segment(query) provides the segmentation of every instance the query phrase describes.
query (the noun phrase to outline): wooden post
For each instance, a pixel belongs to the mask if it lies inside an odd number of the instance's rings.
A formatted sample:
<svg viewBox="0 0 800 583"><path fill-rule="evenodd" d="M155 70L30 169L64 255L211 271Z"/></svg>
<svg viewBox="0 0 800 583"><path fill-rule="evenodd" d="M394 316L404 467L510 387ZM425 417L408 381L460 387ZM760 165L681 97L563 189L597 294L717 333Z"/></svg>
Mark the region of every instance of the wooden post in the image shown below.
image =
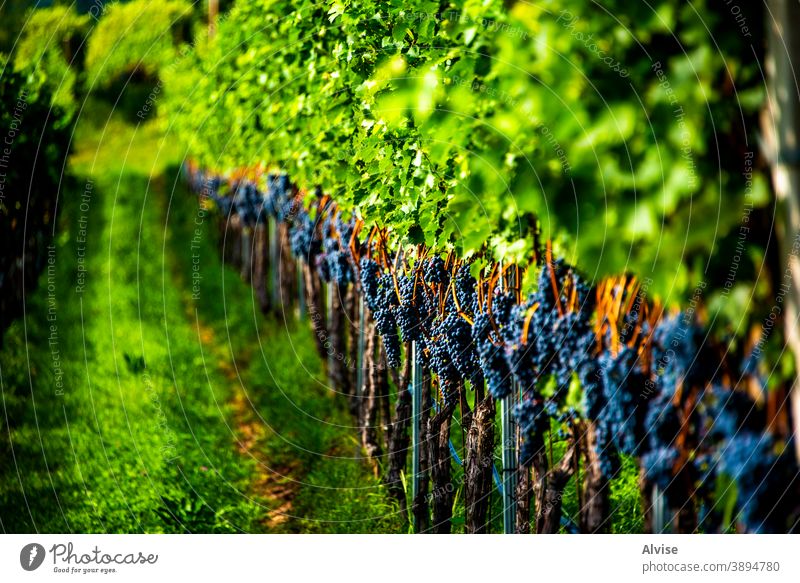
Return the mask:
<svg viewBox="0 0 800 583"><path fill-rule="evenodd" d="M298 296L298 309L297 314L300 321L305 320L306 312L305 284L303 274L302 266L300 261L296 262Z"/></svg>
<svg viewBox="0 0 800 583"><path fill-rule="evenodd" d="M219 10L219 0L208 0L208 32L209 38L213 38L216 33L217 18Z"/></svg>
<svg viewBox="0 0 800 583"><path fill-rule="evenodd" d="M775 190L777 215L776 228L780 245L783 271L778 279L779 285L787 284L789 288L782 304L787 343L794 353L797 368L800 372L800 265L800 155L800 90L794 66L800 62L800 3L796 0L767 0L768 49L766 61L768 97L762 125L767 157L771 160L773 185ZM800 388L796 375L790 393L790 402L792 411L795 454L800 462Z"/></svg>
<svg viewBox="0 0 800 583"><path fill-rule="evenodd" d="M281 300L280 287L280 254L278 234L278 223L274 218L269 218L269 241L271 288L271 296L273 309L277 310L280 305Z"/></svg>

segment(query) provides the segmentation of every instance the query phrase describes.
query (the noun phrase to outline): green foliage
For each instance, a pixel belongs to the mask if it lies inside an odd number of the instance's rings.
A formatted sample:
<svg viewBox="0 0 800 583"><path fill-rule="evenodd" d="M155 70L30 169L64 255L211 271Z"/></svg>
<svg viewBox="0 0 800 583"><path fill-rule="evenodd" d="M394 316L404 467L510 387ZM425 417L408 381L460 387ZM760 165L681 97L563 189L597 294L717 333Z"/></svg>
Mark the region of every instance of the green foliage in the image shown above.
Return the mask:
<svg viewBox="0 0 800 583"><path fill-rule="evenodd" d="M0 27L0 52L6 53L10 53L15 43L18 42L18 35L29 12L31 6L26 2L14 2L6 1L0 3L0 21L4 25Z"/></svg>
<svg viewBox="0 0 800 583"><path fill-rule="evenodd" d="M0 335L4 332L12 319L20 315L25 295L35 284L37 276L45 266L47 245L52 231L59 187L69 181L63 179L62 173L69 151L71 128L69 117L57 106L53 106L53 97L47 85L40 84L33 78L13 71L7 57L0 55L0 101L4 105L0 113L0 214L0 249L4 250L0 257Z"/></svg>
<svg viewBox="0 0 800 583"><path fill-rule="evenodd" d="M398 238L469 256L484 250L496 259L526 259L532 252L534 215L544 234L561 242L560 252L597 275L630 271L654 280L649 291L665 295L686 289L696 260L712 255L718 234L729 232L740 221L745 192L740 179L744 153L753 143L740 124L751 120L760 101L758 69L749 43L725 11L715 12L707 0L688 5L678 0L661 0L651 7L618 1L606 6L571 0L505 4L496 0L443 4L428 1L378 2L256 0L237 3L212 43L198 45L194 58L185 60L170 78L175 127L202 164L224 171L261 162L289 172L303 187L318 185L369 222L387 224ZM766 203L764 179L756 177L753 200ZM759 31L756 11L748 11L752 31Z"/></svg>
<svg viewBox="0 0 800 583"><path fill-rule="evenodd" d="M90 38L86 56L87 86L90 91L99 86L108 86L121 76L136 73L146 76L156 76L161 68L174 61L177 54L175 46L184 40L185 27L193 12L194 4L183 0L136 0L126 3L113 3L108 6Z"/></svg>
<svg viewBox="0 0 800 583"><path fill-rule="evenodd" d="M85 15L78 15L71 6L55 6L51 8L32 10L20 32L20 37L13 54L13 64L16 71L28 76L33 86L37 88L45 87L52 96L52 104L62 110L68 117L72 117L77 109L76 93L78 82L78 75L82 65L82 49L90 28L90 18Z"/></svg>

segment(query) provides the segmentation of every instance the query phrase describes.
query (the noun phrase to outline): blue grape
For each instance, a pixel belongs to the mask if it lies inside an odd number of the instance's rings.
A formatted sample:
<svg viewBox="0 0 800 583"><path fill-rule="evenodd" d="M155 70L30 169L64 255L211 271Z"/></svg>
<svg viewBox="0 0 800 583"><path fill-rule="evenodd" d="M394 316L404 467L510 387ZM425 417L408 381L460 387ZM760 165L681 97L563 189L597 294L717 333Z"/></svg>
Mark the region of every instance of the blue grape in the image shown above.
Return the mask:
<svg viewBox="0 0 800 583"><path fill-rule="evenodd" d="M446 287L449 283L449 275L445 267L444 260L440 257L436 256L427 261L424 268L424 273L425 281L430 284L441 284Z"/></svg>
<svg viewBox="0 0 800 583"><path fill-rule="evenodd" d="M776 453L774 438L767 434L759 434L751 432L743 432L729 439L720 451L718 471L734 480L738 490L737 504L740 519L750 533L787 532L788 527L797 516L796 502L798 469L789 452Z"/></svg>
<svg viewBox="0 0 800 583"><path fill-rule="evenodd" d="M643 455L641 461L647 480L659 487L662 491L667 492L672 481L675 475L675 466L678 459L678 454L676 450L668 447L658 447Z"/></svg>
<svg viewBox="0 0 800 583"><path fill-rule="evenodd" d="M519 455L522 466L529 466L533 458L540 451L544 444L544 434L550 429L550 416L546 408L540 400L526 399L519 403L514 409L513 413L522 438Z"/></svg>
<svg viewBox="0 0 800 583"><path fill-rule="evenodd" d="M497 399L505 398L513 389L511 372L505 357L503 345L497 346L494 341L490 317L488 313L481 313L476 316L472 330L472 337L477 347L477 351L480 364L490 394Z"/></svg>

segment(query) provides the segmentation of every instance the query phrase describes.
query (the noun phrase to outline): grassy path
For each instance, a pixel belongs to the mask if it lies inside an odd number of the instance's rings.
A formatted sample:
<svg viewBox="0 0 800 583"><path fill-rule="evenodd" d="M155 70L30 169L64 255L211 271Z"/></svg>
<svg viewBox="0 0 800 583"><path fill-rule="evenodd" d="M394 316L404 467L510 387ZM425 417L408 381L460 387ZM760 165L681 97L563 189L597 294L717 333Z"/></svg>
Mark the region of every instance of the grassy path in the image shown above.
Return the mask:
<svg viewBox="0 0 800 583"><path fill-rule="evenodd" d="M27 315L8 330L0 357L0 388L4 413L0 419L0 530L7 532L332 532L397 531L400 523L379 485L351 455L355 441L343 405L322 383L320 365L306 327L265 320L255 308L250 289L218 261L210 218L198 215L195 203L175 182L175 173L153 127L134 128L112 117L108 131L89 126L80 131L72 168L79 179L60 200L61 231L51 253L52 261L27 306Z"/></svg>

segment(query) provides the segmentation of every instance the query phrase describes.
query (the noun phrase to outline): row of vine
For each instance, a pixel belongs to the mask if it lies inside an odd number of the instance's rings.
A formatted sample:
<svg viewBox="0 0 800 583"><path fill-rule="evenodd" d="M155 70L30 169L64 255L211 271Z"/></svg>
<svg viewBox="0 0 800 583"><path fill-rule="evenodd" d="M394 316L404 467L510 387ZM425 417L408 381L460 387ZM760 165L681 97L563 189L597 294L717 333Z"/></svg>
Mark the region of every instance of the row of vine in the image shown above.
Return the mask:
<svg viewBox="0 0 800 583"><path fill-rule="evenodd" d="M466 262L451 254L438 256L423 245L402 245L390 239L386 228L365 229L362 221L346 215L329 195L299 192L284 175L241 172L230 177L210 176L190 165L188 178L203 203L218 207L224 228L235 235L232 259L252 281L264 309L270 309L265 277L269 260L267 226L271 216L279 230L282 310L297 291L293 268L299 260L312 327L336 390L347 396L359 425L364 449L402 509L409 507L425 530L450 533L454 499L450 437L454 418L465 429L464 481L466 531L486 532L495 450L496 402L519 397L514 412L518 432L517 531L547 533L561 531L563 490L572 478L579 489L580 514L576 527L582 532L608 532L611 528L610 486L624 457L638 459L645 530L792 532L800 519L798 470L787 444L790 422L785 404L786 389L767 391L759 371L757 351L736 351L709 336L698 311L670 312L648 297L646 284L631 277L612 277L590 286L575 268L552 256L551 244L539 244L530 265ZM403 481L409 444L411 343L426 372L421 416L423 488L415 500L407 500ZM358 296L363 297L366 338L363 385L356 387L357 372L346 365L357 356ZM662 494L669 513L664 525L653 523L653 488ZM526 269L536 274L536 290L523 298L519 284ZM323 282L333 287L331 319L325 319ZM389 377L398 390L393 413L390 409Z"/></svg>

